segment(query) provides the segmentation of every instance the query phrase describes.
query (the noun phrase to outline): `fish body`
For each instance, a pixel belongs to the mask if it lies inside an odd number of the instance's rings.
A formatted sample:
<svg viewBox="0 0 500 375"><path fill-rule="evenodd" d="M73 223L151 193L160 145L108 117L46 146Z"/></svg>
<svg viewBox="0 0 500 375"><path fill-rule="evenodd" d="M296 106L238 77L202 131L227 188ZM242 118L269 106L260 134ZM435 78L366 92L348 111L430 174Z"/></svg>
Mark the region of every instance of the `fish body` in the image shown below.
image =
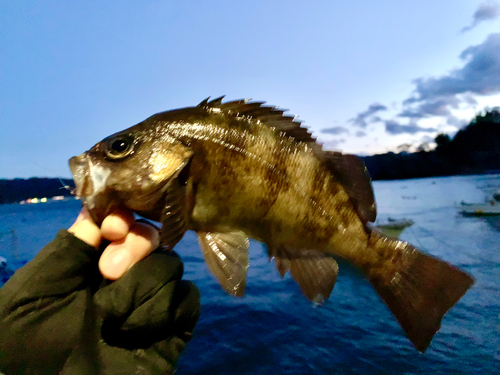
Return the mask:
<svg viewBox="0 0 500 375"><path fill-rule="evenodd" d="M239 296L244 293L248 263L248 237L264 242L282 277L289 270L309 300L320 302L329 297L337 278L338 266L334 257L345 259L360 269L387 304L417 349L424 352L439 327L442 317L463 295L474 282L470 276L452 265L421 252L408 243L385 237L370 226L377 215L370 178L362 161L355 156L322 150L304 127L278 109L243 100L223 103L220 97L212 101L205 100L197 106L159 113L130 128L107 137L82 155L69 159L78 194L98 224L110 213L120 206L126 206L142 216L162 223L161 240L164 247L173 248L188 229L196 232L208 266L228 293Z"/></svg>

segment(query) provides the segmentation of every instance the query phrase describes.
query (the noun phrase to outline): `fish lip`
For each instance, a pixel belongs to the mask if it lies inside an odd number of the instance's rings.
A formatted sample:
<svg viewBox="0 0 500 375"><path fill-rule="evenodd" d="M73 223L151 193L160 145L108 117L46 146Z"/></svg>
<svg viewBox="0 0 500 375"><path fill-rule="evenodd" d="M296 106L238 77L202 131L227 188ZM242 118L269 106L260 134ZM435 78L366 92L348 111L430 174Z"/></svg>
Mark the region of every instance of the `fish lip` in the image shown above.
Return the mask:
<svg viewBox="0 0 500 375"><path fill-rule="evenodd" d="M85 153L78 156L72 157L69 161L70 170L71 170L75 184L75 193L78 198L92 195L93 191L93 185L91 180L89 177L89 160L88 155Z"/></svg>
<svg viewBox="0 0 500 375"><path fill-rule="evenodd" d="M94 222L99 226L101 225L104 218L120 206L120 205L116 198L112 196L110 192L102 186L96 186L91 172L92 162L88 153L82 153L84 154L70 158L69 163L70 169L73 175L73 179L75 183L75 192L77 197L81 200L83 205L86 206Z"/></svg>

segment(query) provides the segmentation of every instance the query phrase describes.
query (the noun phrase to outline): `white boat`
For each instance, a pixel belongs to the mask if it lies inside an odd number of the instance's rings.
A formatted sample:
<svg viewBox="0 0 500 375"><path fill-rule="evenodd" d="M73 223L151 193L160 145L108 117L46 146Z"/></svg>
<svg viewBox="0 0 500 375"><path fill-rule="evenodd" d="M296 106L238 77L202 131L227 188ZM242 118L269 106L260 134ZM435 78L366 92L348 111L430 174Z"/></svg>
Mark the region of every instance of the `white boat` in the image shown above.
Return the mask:
<svg viewBox="0 0 500 375"><path fill-rule="evenodd" d="M386 236L394 238L398 238L404 229L414 224L413 220L409 219L398 219L388 218L387 222L382 222L378 224L375 224L376 228L378 229Z"/></svg>
<svg viewBox="0 0 500 375"><path fill-rule="evenodd" d="M492 193L492 196L483 203L469 203L461 202L457 207L460 213L467 215L481 216L488 215L500 215L500 192Z"/></svg>

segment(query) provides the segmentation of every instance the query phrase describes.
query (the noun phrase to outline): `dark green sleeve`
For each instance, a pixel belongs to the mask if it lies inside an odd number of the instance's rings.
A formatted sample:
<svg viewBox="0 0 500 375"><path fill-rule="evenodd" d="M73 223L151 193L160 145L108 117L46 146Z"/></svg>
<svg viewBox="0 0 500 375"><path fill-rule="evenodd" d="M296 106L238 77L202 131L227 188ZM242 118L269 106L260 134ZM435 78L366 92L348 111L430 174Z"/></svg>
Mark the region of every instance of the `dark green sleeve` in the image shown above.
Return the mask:
<svg viewBox="0 0 500 375"><path fill-rule="evenodd" d="M101 252L63 230L30 263L18 270L0 291L0 372L7 375L20 374L56 374L61 373L74 375L101 374L111 375L139 373L143 374L172 373L176 363L197 322L199 314L199 293L195 285L181 279L183 271L181 259L173 252L159 249L137 263L119 280L108 284L103 281L98 269L98 259Z"/></svg>
<svg viewBox="0 0 500 375"><path fill-rule="evenodd" d="M16 272L12 277L0 290L0 370L7 374L27 373L34 374L50 374L58 372L79 339L89 301L92 297L92 291L97 289L102 280L96 263L101 252L75 237L65 230L61 230L53 241L43 248L34 259Z"/></svg>

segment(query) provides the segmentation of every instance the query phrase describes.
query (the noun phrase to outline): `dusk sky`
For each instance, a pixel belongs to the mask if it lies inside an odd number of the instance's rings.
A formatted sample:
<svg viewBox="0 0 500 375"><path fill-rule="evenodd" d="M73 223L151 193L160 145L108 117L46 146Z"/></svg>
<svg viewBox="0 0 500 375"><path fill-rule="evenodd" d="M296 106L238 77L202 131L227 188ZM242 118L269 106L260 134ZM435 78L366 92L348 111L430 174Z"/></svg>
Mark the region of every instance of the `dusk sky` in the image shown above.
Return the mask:
<svg viewBox="0 0 500 375"><path fill-rule="evenodd" d="M106 136L129 127L158 112L197 104L206 98L226 95L226 101L247 98L288 109L288 114L298 116L325 148L363 155L395 151L403 144L419 145L433 140L438 133L453 134L486 108L500 107L500 2L482 0L340 1L209 0L159 1L31 1L3 0L0 7L0 178L70 177L68 158L81 153Z"/></svg>

